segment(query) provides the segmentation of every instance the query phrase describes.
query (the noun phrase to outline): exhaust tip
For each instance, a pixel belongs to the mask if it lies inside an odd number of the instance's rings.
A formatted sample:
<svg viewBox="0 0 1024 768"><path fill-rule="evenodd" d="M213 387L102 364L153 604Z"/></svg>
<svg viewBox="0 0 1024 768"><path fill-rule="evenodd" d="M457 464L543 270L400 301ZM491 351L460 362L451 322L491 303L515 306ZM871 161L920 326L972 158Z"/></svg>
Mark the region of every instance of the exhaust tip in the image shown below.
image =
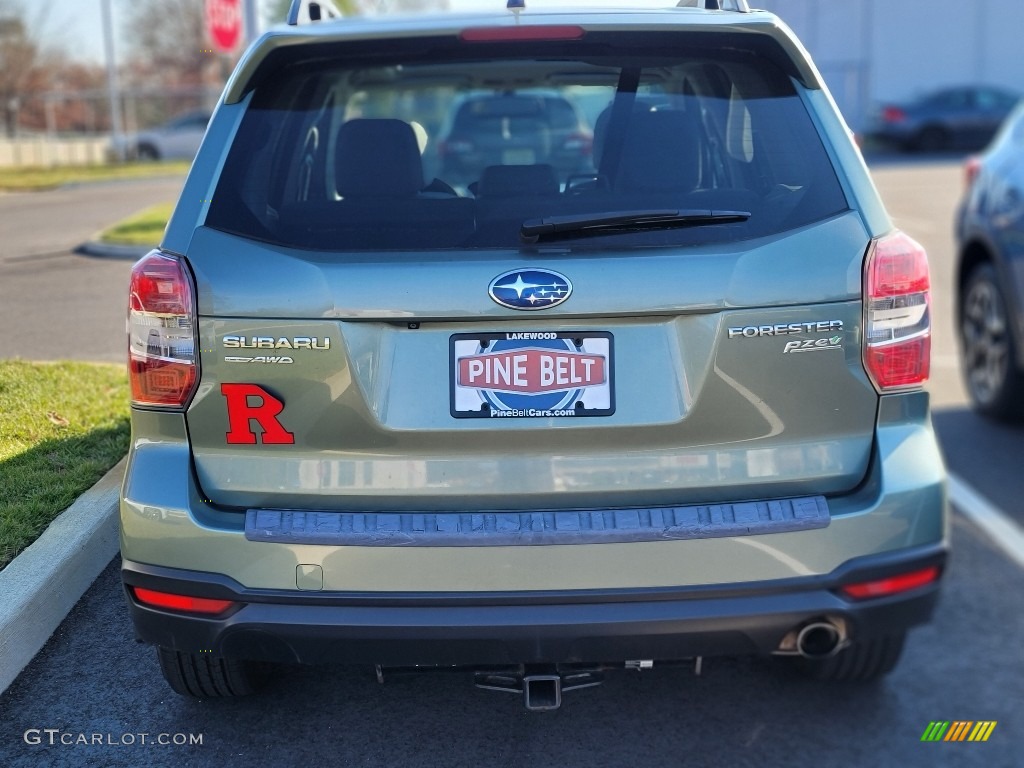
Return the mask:
<svg viewBox="0 0 1024 768"><path fill-rule="evenodd" d="M810 659L818 659L827 658L834 655L840 648L843 638L839 628L834 624L827 622L812 622L801 628L797 636L796 643L797 652L803 657Z"/></svg>

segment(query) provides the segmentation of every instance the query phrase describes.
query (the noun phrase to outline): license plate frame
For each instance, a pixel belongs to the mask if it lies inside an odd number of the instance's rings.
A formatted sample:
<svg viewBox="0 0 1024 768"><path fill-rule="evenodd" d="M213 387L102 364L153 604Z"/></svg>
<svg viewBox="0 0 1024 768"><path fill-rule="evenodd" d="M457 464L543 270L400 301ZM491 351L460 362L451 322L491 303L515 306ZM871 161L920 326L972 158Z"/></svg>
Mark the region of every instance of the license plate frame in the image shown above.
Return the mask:
<svg viewBox="0 0 1024 768"><path fill-rule="evenodd" d="M612 333L605 331L527 331L461 333L450 335L449 365L450 414L457 419L499 418L556 419L611 416L615 411L614 339Z"/></svg>

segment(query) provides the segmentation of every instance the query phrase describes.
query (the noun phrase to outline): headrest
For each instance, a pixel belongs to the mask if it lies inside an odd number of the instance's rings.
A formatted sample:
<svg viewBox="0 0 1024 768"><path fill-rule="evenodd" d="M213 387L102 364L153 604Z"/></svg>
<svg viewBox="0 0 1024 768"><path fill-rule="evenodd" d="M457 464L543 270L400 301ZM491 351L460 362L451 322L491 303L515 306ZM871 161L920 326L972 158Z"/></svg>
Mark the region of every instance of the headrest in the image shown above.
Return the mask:
<svg viewBox="0 0 1024 768"><path fill-rule="evenodd" d="M601 111L595 122L593 130L593 163L599 171L607 137L607 131L614 105L613 101ZM632 105L631 114L644 113L654 110L663 100L656 101L652 99L643 97L636 97Z"/></svg>
<svg viewBox="0 0 1024 768"><path fill-rule="evenodd" d="M424 186L422 161L413 128L406 122L395 119L354 119L344 123L339 127L335 151L335 181L338 193L343 197L412 197Z"/></svg>
<svg viewBox="0 0 1024 768"><path fill-rule="evenodd" d="M700 179L700 129L694 118L687 112L668 110L633 114L630 119L614 186L618 190L640 192L689 191L696 188Z"/></svg>

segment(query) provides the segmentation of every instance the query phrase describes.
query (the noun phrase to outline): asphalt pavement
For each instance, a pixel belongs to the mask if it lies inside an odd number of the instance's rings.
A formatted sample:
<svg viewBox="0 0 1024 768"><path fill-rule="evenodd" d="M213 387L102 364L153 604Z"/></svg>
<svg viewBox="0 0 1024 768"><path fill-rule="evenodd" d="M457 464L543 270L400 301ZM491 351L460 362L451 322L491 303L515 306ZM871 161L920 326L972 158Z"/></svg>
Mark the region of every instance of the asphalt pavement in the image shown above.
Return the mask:
<svg viewBox="0 0 1024 768"><path fill-rule="evenodd" d="M152 204L175 201L184 180L180 177L83 185L45 192L0 194L0 328L0 357L39 360L71 359L122 363L125 359L125 324L128 277L135 257L115 258L81 255L73 251L107 226Z"/></svg>
<svg viewBox="0 0 1024 768"><path fill-rule="evenodd" d="M173 176L85 183L39 192L0 193L0 263L61 255L74 248L111 224L153 204L175 201L184 182L182 174Z"/></svg>

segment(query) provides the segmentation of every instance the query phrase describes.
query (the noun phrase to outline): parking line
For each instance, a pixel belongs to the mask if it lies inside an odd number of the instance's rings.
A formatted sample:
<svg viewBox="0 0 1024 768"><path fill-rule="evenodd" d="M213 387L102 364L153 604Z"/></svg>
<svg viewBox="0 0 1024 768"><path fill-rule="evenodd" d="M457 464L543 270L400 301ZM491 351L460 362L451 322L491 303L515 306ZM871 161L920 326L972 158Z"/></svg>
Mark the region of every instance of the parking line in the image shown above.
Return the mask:
<svg viewBox="0 0 1024 768"><path fill-rule="evenodd" d="M949 502L954 506L986 534L996 546L1001 549L1022 568L1024 568L1024 529L1012 519L996 507L957 475L949 474L947 486Z"/></svg>

